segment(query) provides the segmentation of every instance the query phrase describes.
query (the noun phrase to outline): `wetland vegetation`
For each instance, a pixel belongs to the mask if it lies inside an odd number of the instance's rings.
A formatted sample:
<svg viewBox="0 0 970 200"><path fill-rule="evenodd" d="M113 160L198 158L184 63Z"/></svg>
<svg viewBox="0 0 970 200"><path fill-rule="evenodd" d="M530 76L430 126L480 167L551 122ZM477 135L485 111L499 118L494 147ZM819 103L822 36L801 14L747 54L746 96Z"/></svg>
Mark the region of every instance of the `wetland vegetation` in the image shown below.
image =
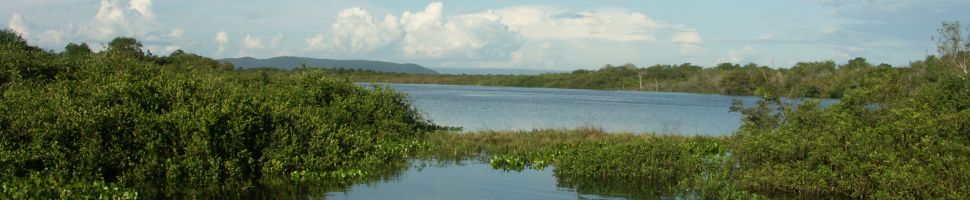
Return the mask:
<svg viewBox="0 0 970 200"><path fill-rule="evenodd" d="M345 187L359 181L389 178L408 166L409 158L451 161L486 159L495 169L524 170L552 167L559 182L582 191L655 190L681 197L741 199L792 197L796 198L959 199L970 195L970 80L960 66L966 65L967 50L944 51L901 68L871 66L859 59L839 67L828 61L785 70L759 67L661 67L653 69L695 71L664 80L684 83L689 89L695 80L712 81L697 74L717 74L724 81L735 75L751 78L744 87L722 87L706 92L741 91L733 94L755 94L764 98L753 105L737 104L730 109L743 114L743 126L733 135L719 137L608 133L596 128L561 130L449 132L423 119L403 94L382 87L366 88L353 84L354 72L301 69L289 71L265 69L240 70L208 58L180 51L163 56L142 52L139 42L131 38L116 38L105 50L94 54L85 44L70 44L65 52L57 53L31 46L11 30L0 31L0 154L0 178L3 198L99 198L122 199L147 198L263 197L300 196ZM792 105L779 100L795 91L795 96L841 96L840 102L821 108L816 100ZM534 76L551 77L608 73L651 69L608 67L601 70ZM793 88L777 81L787 73L807 73L796 77L828 77L796 80ZM657 192L650 192L630 198L652 198ZM630 73L613 77L629 81ZM623 89L624 85L600 89Z"/></svg>

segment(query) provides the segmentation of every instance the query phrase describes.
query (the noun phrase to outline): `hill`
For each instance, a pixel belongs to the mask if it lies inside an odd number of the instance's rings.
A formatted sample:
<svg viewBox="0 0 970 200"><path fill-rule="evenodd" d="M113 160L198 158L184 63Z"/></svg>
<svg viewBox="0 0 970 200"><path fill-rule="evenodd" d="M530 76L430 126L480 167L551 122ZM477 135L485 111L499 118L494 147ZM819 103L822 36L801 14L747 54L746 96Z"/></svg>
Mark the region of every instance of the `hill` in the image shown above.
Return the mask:
<svg viewBox="0 0 970 200"><path fill-rule="evenodd" d="M250 57L236 58L227 58L222 60L233 64L238 67L245 68L268 67L287 69L293 69L305 64L309 67L316 67L336 69L336 68L355 69L374 70L372 71L417 74L439 74L435 71L416 64L403 64L379 61L359 60L339 60L284 56L265 59L259 59Z"/></svg>

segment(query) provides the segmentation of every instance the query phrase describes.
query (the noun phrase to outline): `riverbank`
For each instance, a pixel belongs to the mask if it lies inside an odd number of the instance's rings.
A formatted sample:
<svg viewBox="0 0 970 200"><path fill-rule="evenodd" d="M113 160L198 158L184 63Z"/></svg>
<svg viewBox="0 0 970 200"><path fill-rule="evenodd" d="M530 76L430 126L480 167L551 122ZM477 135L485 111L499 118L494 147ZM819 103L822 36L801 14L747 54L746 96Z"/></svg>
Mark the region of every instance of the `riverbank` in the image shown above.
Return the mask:
<svg viewBox="0 0 970 200"><path fill-rule="evenodd" d="M960 199L970 195L970 97L970 79L965 74L911 73L905 69L873 68L860 76L839 102L823 108L817 100L791 105L770 90L760 90L762 99L752 103L737 101L726 109L741 113L742 126L732 135L716 137L610 133L594 128L509 131L448 132L423 118L404 95L384 86L366 89L328 71L312 69L293 70L233 70L231 66L197 55L179 51L163 57L141 52L141 44L131 38L117 38L98 54L74 44L61 54L30 46L12 30L1 30L0 39L0 135L0 199L57 198L80 199L91 198L127 199L148 198L244 198L249 197L286 198L341 189L357 183L394 177L413 159L461 160L481 159L500 170L524 170L552 166L558 179L567 185L648 186L659 185L700 198L729 198L793 197L797 198ZM914 62L912 69L953 69L931 57L924 62Z"/></svg>
<svg viewBox="0 0 970 200"><path fill-rule="evenodd" d="M764 93L770 93L787 97L820 98L841 98L849 90L860 86L862 82L858 78L877 71L895 71L921 77L917 79L908 79L909 84L919 85L927 83L926 79L934 79L950 71L930 66L939 64L935 57L925 62L914 62L908 67L895 67L885 64L871 64L863 58L856 58L843 63L836 63L835 61L801 62L789 67L767 66L751 63L745 65L726 63L705 67L688 63L673 65L655 65L647 67L641 67L631 64L619 66L607 65L595 70L582 69L569 72L549 73L534 75L486 75L464 74L457 75L439 74L435 75L421 74L387 73L363 70L334 69L326 70L329 74L356 82L465 85L523 87L579 89L680 92L742 96L759 96Z"/></svg>

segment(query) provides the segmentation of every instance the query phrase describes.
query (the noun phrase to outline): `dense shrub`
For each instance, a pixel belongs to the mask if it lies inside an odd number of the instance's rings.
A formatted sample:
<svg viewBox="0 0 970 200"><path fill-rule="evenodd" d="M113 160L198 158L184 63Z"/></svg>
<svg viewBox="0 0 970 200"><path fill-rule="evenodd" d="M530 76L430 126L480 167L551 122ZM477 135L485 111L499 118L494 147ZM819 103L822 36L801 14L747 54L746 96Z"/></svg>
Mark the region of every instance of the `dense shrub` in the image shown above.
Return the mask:
<svg viewBox="0 0 970 200"><path fill-rule="evenodd" d="M849 92L840 103L820 109L811 104L804 104L796 108L777 107L783 114L772 120L782 122L776 127L757 126L764 121L749 117L737 136L738 143L736 149L740 165L739 182L743 189L768 193L783 193L807 195L887 199L966 198L970 193L970 110L970 79L952 76L944 77L938 82L924 85L913 93L898 84L903 77L896 73L884 73L866 78L866 86ZM766 107L754 107L747 111L769 109Z"/></svg>
<svg viewBox="0 0 970 200"><path fill-rule="evenodd" d="M422 119L403 95L382 87L364 88L347 81L335 79L317 70L293 71L229 71L223 64L191 54L178 54L158 59L148 59L139 54L137 42L129 42L114 49L92 55L71 57L17 46L13 43L0 44L0 64L3 82L0 98L0 177L5 187L38 188L51 191L30 193L48 197L63 195L57 188L91 188L74 186L95 183L157 191L154 195L178 195L188 190L218 186L214 192L222 190L234 191L257 185L262 177L279 176L300 178L361 177L388 163L400 162L421 144L419 138L436 127ZM18 189L5 190L6 195L18 195Z"/></svg>

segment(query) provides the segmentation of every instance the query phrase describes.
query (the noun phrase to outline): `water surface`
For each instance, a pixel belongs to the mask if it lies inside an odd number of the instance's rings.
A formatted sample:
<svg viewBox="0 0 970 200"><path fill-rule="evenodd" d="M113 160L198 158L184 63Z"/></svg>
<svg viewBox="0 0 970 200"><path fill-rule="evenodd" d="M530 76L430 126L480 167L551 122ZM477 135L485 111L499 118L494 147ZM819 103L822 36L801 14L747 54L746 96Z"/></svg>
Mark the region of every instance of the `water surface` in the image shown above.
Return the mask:
<svg viewBox="0 0 970 200"><path fill-rule="evenodd" d="M457 163L449 162L421 161L414 161L414 166L404 172L399 176L393 178L354 185L345 190L327 193L325 199L426 199L430 200L441 199L598 199L646 199L669 198L667 191L661 190L656 190L654 185L635 184L628 182L621 182L622 186L591 180L561 179L554 176L551 167L540 170L507 171L494 169L487 163L475 160L467 160Z"/></svg>
<svg viewBox="0 0 970 200"><path fill-rule="evenodd" d="M733 99L740 99L749 105L757 101L759 97L682 93L562 89L444 85L424 84L387 84L398 91L408 94L417 109L434 122L440 125L459 127L463 127L465 131L490 130L517 130L573 128L587 126L599 127L611 132L643 132L709 135L721 135L733 133L741 124L741 114L728 111Z"/></svg>

